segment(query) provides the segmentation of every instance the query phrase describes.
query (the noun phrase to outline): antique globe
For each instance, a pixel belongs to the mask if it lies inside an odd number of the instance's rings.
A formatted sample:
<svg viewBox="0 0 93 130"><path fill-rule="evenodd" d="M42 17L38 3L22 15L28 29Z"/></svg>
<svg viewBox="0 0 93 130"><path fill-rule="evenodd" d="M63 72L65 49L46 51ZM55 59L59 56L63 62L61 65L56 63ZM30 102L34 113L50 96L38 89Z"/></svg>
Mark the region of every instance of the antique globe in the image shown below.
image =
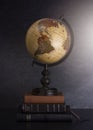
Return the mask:
<svg viewBox="0 0 93 130"><path fill-rule="evenodd" d="M72 46L71 37L71 33L70 29L68 25L64 19L60 20L53 19L49 18L42 18L44 19L40 19L33 23L29 28L26 34L26 47L29 53L35 61L41 64L44 64L45 66L43 73L42 71L43 77L41 80L41 84L42 83L44 89L42 90L46 90L46 88L49 93L50 89L48 88L49 82L47 65L49 65L57 63L61 61L68 55L70 51ZM54 90L56 89L51 89Z"/></svg>
<svg viewBox="0 0 93 130"><path fill-rule="evenodd" d="M41 63L46 64L52 64L57 62L61 60L66 56L70 49L71 45L71 37L69 29L65 22L61 22L54 19L46 18L38 20L36 22L31 25L27 32L26 37L26 46L28 51L35 60Z"/></svg>

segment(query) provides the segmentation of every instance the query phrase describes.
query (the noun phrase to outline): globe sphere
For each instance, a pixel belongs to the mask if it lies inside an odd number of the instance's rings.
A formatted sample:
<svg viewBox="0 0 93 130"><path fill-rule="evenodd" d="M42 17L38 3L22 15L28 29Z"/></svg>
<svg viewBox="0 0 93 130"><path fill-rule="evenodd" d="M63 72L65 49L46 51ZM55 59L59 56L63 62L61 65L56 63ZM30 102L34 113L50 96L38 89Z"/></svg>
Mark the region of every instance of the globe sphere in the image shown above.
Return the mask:
<svg viewBox="0 0 93 130"><path fill-rule="evenodd" d="M70 49L71 45L71 35L69 27L65 24L67 23L61 21L61 22L55 19L47 18L42 18L44 19L40 19L33 23L29 28L26 34L26 47L28 51L35 60L40 63L45 64L52 64L58 62L64 58L68 53Z"/></svg>

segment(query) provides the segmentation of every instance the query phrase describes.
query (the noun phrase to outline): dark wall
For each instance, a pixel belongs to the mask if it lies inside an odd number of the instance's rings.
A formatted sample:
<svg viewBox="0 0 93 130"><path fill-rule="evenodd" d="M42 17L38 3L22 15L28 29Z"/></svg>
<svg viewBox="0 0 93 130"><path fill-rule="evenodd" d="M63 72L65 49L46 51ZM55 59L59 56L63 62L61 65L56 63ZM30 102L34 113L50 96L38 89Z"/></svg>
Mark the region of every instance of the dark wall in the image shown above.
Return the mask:
<svg viewBox="0 0 93 130"><path fill-rule="evenodd" d="M0 107L16 107L20 103L21 103L23 99L23 95L28 92L33 88L40 87L40 79L41 75L42 67L36 65L33 67L31 66L32 62L31 58L27 52L25 46L25 34L28 28L32 23L38 19L46 17L57 18L64 14L65 18L69 23L72 28L74 35L74 45L72 51L67 59L62 63L56 66L49 68L51 75L50 74L51 82L51 87L57 87L61 91L63 91L65 98L66 103L71 105L71 107L82 108L93 107L93 0L21 0L12 1L8 0L5 2L2 0L0 2Z"/></svg>

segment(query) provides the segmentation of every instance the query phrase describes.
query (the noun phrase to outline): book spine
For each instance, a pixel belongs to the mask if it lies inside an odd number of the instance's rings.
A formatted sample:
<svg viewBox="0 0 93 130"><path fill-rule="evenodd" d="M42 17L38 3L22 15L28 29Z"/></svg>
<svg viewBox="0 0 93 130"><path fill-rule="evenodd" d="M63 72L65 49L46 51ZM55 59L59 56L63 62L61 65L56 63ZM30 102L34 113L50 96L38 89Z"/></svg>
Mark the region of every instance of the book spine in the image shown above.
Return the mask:
<svg viewBox="0 0 93 130"><path fill-rule="evenodd" d="M20 108L21 112L26 113L65 113L65 112L69 113L70 111L70 107L64 104L22 104L22 106Z"/></svg>
<svg viewBox="0 0 93 130"><path fill-rule="evenodd" d="M30 122L31 121L72 121L72 115L70 114L26 114L18 113L16 119L18 121Z"/></svg>

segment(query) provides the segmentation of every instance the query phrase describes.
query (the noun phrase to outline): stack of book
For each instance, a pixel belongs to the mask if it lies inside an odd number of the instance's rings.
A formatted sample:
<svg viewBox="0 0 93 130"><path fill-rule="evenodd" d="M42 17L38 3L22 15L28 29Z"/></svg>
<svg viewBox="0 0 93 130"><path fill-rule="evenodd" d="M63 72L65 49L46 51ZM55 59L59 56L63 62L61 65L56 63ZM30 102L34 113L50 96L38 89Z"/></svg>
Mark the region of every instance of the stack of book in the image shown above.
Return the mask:
<svg viewBox="0 0 93 130"><path fill-rule="evenodd" d="M72 121L72 116L70 112L70 107L69 105L65 105L64 98L64 96L63 95L51 96L41 96L31 95L28 94L24 96L24 100L23 104L19 107L19 110L17 114L17 121L28 121L26 122L33 121Z"/></svg>

